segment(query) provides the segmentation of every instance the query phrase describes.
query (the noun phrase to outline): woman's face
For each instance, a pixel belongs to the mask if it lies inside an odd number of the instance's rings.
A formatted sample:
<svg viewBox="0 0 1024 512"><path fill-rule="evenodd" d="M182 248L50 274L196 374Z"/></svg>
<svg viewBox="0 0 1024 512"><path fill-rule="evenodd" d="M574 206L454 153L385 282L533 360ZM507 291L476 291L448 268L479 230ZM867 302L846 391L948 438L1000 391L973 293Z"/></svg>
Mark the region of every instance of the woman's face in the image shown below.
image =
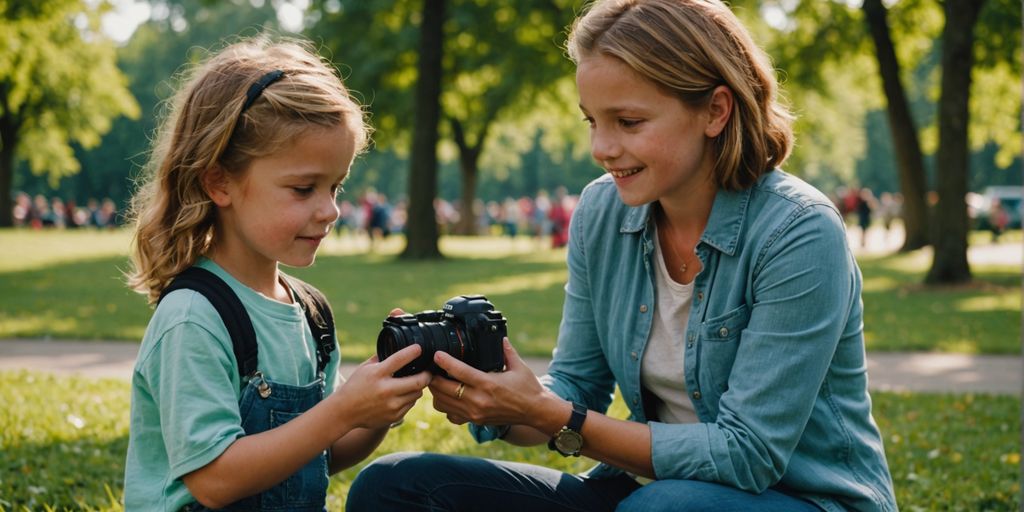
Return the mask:
<svg viewBox="0 0 1024 512"><path fill-rule="evenodd" d="M598 53L592 53L582 58L578 64L576 77L582 111L590 126L592 157L613 177L621 198L626 205L637 206L655 201L684 201L695 192L707 190L714 164L711 140L706 134L711 118L705 110L691 108L650 81L641 77L619 59Z"/></svg>

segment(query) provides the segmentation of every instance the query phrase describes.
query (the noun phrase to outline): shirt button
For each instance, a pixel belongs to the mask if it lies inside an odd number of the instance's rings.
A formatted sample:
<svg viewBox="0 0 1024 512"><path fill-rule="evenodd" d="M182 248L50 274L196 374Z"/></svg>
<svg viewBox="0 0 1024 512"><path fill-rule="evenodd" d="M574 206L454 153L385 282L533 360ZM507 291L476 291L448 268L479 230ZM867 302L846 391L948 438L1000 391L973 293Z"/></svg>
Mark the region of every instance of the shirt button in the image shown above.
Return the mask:
<svg viewBox="0 0 1024 512"><path fill-rule="evenodd" d="M719 331L719 335L724 338L728 336L730 330L726 327L722 327Z"/></svg>
<svg viewBox="0 0 1024 512"><path fill-rule="evenodd" d="M633 360L637 360L638 358L638 353L634 351L630 353Z"/></svg>
<svg viewBox="0 0 1024 512"><path fill-rule="evenodd" d="M698 291L697 296L698 301L699 301L703 300L704 296L703 292L702 291Z"/></svg>
<svg viewBox="0 0 1024 512"><path fill-rule="evenodd" d="M639 403L639 398L635 397L633 399L633 403L634 405L638 405Z"/></svg>
<svg viewBox="0 0 1024 512"><path fill-rule="evenodd" d="M696 400L700 400L702 395L701 394L699 391L694 391L692 394L692 398Z"/></svg>
<svg viewBox="0 0 1024 512"><path fill-rule="evenodd" d="M695 333L691 332L688 336L688 341L693 342L695 339Z"/></svg>
<svg viewBox="0 0 1024 512"><path fill-rule="evenodd" d="M640 304L639 311L642 313L646 313L648 309L647 305L643 304L641 306Z"/></svg>
<svg viewBox="0 0 1024 512"><path fill-rule="evenodd" d="M687 348L692 348L694 343L692 341L687 343Z"/></svg>

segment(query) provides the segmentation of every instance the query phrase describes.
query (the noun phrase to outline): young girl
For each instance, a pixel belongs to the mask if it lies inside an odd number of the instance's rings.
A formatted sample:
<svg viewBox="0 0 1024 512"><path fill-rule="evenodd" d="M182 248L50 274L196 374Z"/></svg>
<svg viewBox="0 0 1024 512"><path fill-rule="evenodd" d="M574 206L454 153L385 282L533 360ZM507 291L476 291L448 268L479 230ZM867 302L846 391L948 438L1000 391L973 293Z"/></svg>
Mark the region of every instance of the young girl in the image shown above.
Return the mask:
<svg viewBox="0 0 1024 512"><path fill-rule="evenodd" d="M607 0L598 2L573 26L568 52L576 64L580 106L590 128L592 155L607 174L585 188L571 222L565 304L555 353L547 376L538 381L506 341L507 372L487 375L439 352L434 361L460 382L436 379L430 384L435 407L455 423L475 422L471 429L479 442L499 438L520 445L546 444L563 455L585 455L603 463L584 477L529 465L441 455L395 454L369 465L351 486L348 511L393 510L731 511L896 510L892 484L867 390L861 300L861 275L848 248L842 219L826 196L778 168L791 146L790 116L776 101L776 83L767 59L729 9L718 0ZM625 420L605 416L616 385L632 416Z"/></svg>
<svg viewBox="0 0 1024 512"><path fill-rule="evenodd" d="M372 452L393 422L400 420L420 396L430 377L427 373L396 379L391 374L420 352L412 346L381 363L366 361L342 384L338 384L338 353L332 331L328 336L329 363L323 368L303 309L312 307L308 294L278 270L279 264L308 267L339 214L334 201L355 155L366 146L368 133L363 114L331 67L301 44L260 38L232 45L205 62L176 97L171 114L160 130L149 167L150 176L133 203L134 237L130 285L158 305L144 337L133 375L130 435L125 478L126 510L324 510L329 473L349 467ZM183 288L160 296L176 276L190 267L204 268L226 282L241 301L254 327L257 349L256 372L241 376L227 327L210 301L195 291Z"/></svg>

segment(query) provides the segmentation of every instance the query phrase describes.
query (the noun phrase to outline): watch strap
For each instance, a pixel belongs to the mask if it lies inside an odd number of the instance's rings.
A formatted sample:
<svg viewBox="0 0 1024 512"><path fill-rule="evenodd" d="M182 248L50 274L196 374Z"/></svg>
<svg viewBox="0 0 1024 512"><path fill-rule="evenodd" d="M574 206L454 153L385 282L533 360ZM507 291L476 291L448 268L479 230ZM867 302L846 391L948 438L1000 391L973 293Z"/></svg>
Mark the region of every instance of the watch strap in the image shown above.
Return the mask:
<svg viewBox="0 0 1024 512"><path fill-rule="evenodd" d="M574 401L572 403L573 409L566 427L568 429L576 432L580 432L587 415L587 410L586 406Z"/></svg>
<svg viewBox="0 0 1024 512"><path fill-rule="evenodd" d="M563 428L548 440L548 448L558 452L564 456L580 456L579 449L582 445L571 451L564 451L558 444L560 438L567 437L574 437L582 443L582 436L581 432L582 425L586 419L587 409L584 405L576 402L572 402L573 409L570 417L567 423Z"/></svg>

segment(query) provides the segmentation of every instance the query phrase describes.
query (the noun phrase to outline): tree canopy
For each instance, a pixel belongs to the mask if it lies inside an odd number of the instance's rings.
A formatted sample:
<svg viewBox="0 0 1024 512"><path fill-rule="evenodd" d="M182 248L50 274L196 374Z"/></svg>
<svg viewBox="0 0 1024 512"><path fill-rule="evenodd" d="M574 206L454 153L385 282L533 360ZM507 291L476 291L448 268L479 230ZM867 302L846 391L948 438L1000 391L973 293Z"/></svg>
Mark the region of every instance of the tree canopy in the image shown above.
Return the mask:
<svg viewBox="0 0 1024 512"><path fill-rule="evenodd" d="M127 79L117 66L115 47L98 29L99 14L110 6L81 0L49 0L36 2L0 2L0 144L0 226L12 226L11 190L15 165L18 160L27 161L31 172L48 176L51 183L56 184L61 177L80 171L80 162L74 157L73 142L87 148L99 144L101 136L110 129L112 120L120 116L139 117L139 107L127 89Z"/></svg>

